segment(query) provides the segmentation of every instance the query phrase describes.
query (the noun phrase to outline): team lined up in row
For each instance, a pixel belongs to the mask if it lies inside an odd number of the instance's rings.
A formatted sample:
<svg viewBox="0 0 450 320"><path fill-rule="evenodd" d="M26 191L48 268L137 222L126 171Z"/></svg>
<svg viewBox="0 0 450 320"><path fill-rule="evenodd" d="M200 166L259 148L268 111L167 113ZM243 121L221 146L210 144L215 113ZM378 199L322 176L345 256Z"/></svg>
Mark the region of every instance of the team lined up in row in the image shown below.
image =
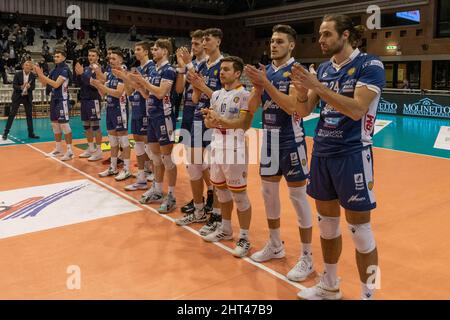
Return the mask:
<svg viewBox="0 0 450 320"><path fill-rule="evenodd" d="M99 125L101 96L106 96L107 105L106 120L111 151L111 165L106 171L99 173L101 177L113 176L120 181L130 177L130 148L128 140L128 105L132 106L131 132L134 136L138 167L137 182L126 187L129 191L147 189L146 166L151 166L154 173L153 185L141 197L141 203L161 203L159 213L172 212L176 205L174 190L178 171L171 155L175 138L175 120L170 97L171 90L184 91L184 101L182 129L190 133L190 139L182 139L189 153L187 166L194 199L181 209L186 215L175 222L179 225L207 222L198 232L209 242L232 239L231 216L235 204L241 229L233 254L239 257L247 256L250 247L249 234L251 206L246 190L248 164L228 160L248 152L243 132L249 128L255 111L262 105L264 137L263 152L268 158L260 164L263 196L270 235L266 247L250 256L254 261L261 262L285 256L284 244L281 240L279 183L283 175L289 187L289 196L297 214L301 242L300 259L286 276L293 281L303 281L314 272L311 244L312 234L312 212L307 199L308 193L316 202L325 270L317 285L299 293L299 297L306 299L341 299L337 274L337 263L343 245L339 226L340 206L345 209L346 217L356 249L356 257L362 288L362 299L373 298L374 286L369 280L378 269L378 255L370 223L370 212L376 205L373 190L373 164L371 148L376 107L385 82L383 63L377 58L353 48L362 31L344 15L327 15L322 22L319 41L323 53L332 56L331 60L320 65L317 72L312 68L307 71L291 57L296 38L296 31L287 25L275 25L271 41L272 64L258 68L244 64L239 57L223 57L220 52L222 33L219 28L192 32L191 53L185 47L177 50L177 69L167 62L172 48L169 41L159 38L152 47L147 41L135 44L135 55L141 66L130 72L123 69L121 51L113 50L109 53L110 68L104 72L97 65L98 52L90 50L88 67L76 66L77 77L81 86L82 116L90 147L82 156L94 161L101 157ZM51 156L61 154L61 132L65 133L68 150L61 160L70 160L72 156L66 96L68 78L63 52L55 50L56 67L48 79L35 67L39 80L53 87L51 119L57 145ZM302 118L310 114L318 104L322 114L317 125L309 173ZM212 128L211 157L215 159L207 166L202 156L209 143L204 137L208 129ZM215 186L213 208L205 207L203 193L205 182L212 197L211 184ZM252 92L247 92L239 81L244 71L254 86ZM239 129L241 133L232 136L239 141L231 147L223 142L230 133ZM116 168L120 145L125 168L119 173ZM168 194L163 196L162 185L167 173ZM95 135L97 144L96 151L92 140ZM199 151L201 161L194 161Z"/></svg>

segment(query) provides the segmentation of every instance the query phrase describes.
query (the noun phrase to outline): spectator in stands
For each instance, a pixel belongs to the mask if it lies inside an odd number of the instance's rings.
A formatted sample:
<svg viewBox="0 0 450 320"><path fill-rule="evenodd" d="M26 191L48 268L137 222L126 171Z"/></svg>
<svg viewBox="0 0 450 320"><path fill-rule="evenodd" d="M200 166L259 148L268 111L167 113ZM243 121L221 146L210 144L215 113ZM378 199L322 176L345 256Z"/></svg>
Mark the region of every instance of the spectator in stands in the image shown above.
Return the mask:
<svg viewBox="0 0 450 320"><path fill-rule="evenodd" d="M7 53L9 53L9 42L8 37L4 31L0 38L0 54Z"/></svg>
<svg viewBox="0 0 450 320"><path fill-rule="evenodd" d="M9 49L9 56L7 61L7 65L9 69L9 73L14 73L15 71L15 66L17 62L17 57L15 48L11 45Z"/></svg>
<svg viewBox="0 0 450 320"><path fill-rule="evenodd" d="M41 29L44 34L43 35L43 39L50 39L51 37L52 26L47 18L42 25L41 28Z"/></svg>
<svg viewBox="0 0 450 320"><path fill-rule="evenodd" d="M56 30L56 39L58 39L58 40L62 38L63 38L64 34L64 28L61 21L59 20L57 21Z"/></svg>
<svg viewBox="0 0 450 320"><path fill-rule="evenodd" d="M77 39L79 44L82 45L84 44L85 34L84 30L82 29L84 28L80 28L77 33Z"/></svg>
<svg viewBox="0 0 450 320"><path fill-rule="evenodd" d="M3 84L10 84L12 83L8 81L7 76L6 70L7 60L6 56L7 54L5 53L0 56L0 77L2 78L3 82Z"/></svg>
<svg viewBox="0 0 450 320"><path fill-rule="evenodd" d="M49 48L48 43L45 39L43 42L42 48L42 52L41 53L44 58L46 62L51 62L53 58L52 57L50 51L50 46Z"/></svg>
<svg viewBox="0 0 450 320"><path fill-rule="evenodd" d="M106 44L106 33L105 29L101 26L99 26L98 34L99 42L99 48L100 46L101 50L106 49L107 45Z"/></svg>
<svg viewBox="0 0 450 320"><path fill-rule="evenodd" d="M25 43L25 36L23 33L22 29L20 29L17 31L15 43L15 48L17 52L19 52L24 49Z"/></svg>
<svg viewBox="0 0 450 320"><path fill-rule="evenodd" d="M49 74L49 66L45 58L42 58L40 62L38 63L39 67L43 70L44 75L48 76Z"/></svg>
<svg viewBox="0 0 450 320"><path fill-rule="evenodd" d="M26 36L27 42L27 46L32 46L34 45L34 41L35 33L34 28L33 28L28 25L27 26Z"/></svg>
<svg viewBox="0 0 450 320"><path fill-rule="evenodd" d="M400 88L403 89L410 89L410 85L408 80L406 79L404 79L402 84Z"/></svg>
<svg viewBox="0 0 450 320"><path fill-rule="evenodd" d="M137 34L137 30L135 25L132 25L130 29L129 30L130 37L130 41L136 41L137 39L136 40Z"/></svg>

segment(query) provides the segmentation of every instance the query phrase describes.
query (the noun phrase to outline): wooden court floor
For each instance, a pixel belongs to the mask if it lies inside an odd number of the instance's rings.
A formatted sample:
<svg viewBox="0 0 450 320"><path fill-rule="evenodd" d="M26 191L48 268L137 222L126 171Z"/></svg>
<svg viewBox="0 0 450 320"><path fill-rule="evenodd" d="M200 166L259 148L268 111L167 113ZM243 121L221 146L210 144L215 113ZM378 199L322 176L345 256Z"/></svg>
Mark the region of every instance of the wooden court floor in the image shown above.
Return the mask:
<svg viewBox="0 0 450 320"><path fill-rule="evenodd" d="M39 143L31 145L4 146L0 150L0 167L2 171L0 182L0 192L84 179L136 206L135 211L79 223L0 239L0 299L296 299L296 293L304 286L312 286L315 282L315 276L300 284L288 281L284 276L296 262L299 252L299 239L295 213L289 199L285 182L281 183L282 211L282 234L287 254L286 258L260 265L249 260L235 258L226 250L235 246L233 241L228 241L218 245L205 243L195 232L201 225L185 228L177 227L172 219L181 215L179 210L167 216L158 215L151 206L142 206L137 202L142 192L124 192L123 188L130 180L118 183L112 178L99 180L97 175L105 166L77 158L66 163L45 157L43 153L53 150L53 143ZM375 189L378 205L372 216L373 225L380 257L381 287L376 294L376 299L450 299L450 293L450 188L450 160L374 148L375 170ZM250 230L251 252L263 247L268 237L260 180L257 165L251 165L249 172L249 193L253 209L253 218ZM360 288L354 256L354 248L343 218L343 251L338 268L344 299L358 299ZM176 193L178 208L192 198L187 175L183 166L179 166ZM321 273L323 268L317 224L314 218L313 251L316 270ZM68 267L74 265L80 268L81 289L67 289ZM102 206L93 196L80 201L88 205ZM237 218L234 212L233 225L236 237L238 233ZM312 139L307 138L308 150L311 151ZM76 154L83 152L75 147ZM27 222L34 223L31 217Z"/></svg>

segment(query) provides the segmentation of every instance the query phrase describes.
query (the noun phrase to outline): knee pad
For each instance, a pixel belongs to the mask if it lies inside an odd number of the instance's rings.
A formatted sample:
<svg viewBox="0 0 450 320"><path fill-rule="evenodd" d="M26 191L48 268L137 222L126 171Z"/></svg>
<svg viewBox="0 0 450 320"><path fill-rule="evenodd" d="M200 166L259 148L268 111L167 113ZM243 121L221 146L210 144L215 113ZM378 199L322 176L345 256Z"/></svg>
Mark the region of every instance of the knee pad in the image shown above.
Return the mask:
<svg viewBox="0 0 450 320"><path fill-rule="evenodd" d="M71 129L70 124L68 123L62 123L64 124L60 124L61 129L64 134L70 134L72 132Z"/></svg>
<svg viewBox="0 0 450 320"><path fill-rule="evenodd" d="M118 136L118 138L120 145L122 148L126 148L129 147L130 143L129 145L129 140L127 135L123 136Z"/></svg>
<svg viewBox="0 0 450 320"><path fill-rule="evenodd" d="M109 142L111 147L117 147L119 144L119 140L117 136L109 135L108 136Z"/></svg>
<svg viewBox="0 0 450 320"><path fill-rule="evenodd" d="M237 210L241 212L245 211L249 209L251 205L246 191L242 192L232 192L232 196L234 201L236 204Z"/></svg>
<svg viewBox="0 0 450 320"><path fill-rule="evenodd" d="M348 226L354 243L357 251L360 253L365 254L372 252L376 247L375 239L374 238L370 223L361 224L355 225L349 224Z"/></svg>
<svg viewBox="0 0 450 320"><path fill-rule="evenodd" d="M83 127L85 131L87 131L91 129L91 126L89 121L83 121Z"/></svg>
<svg viewBox="0 0 450 320"><path fill-rule="evenodd" d="M163 163L166 170L171 170L175 168L176 167L172 160L172 158L171 154L167 155L162 154L161 157L162 163Z"/></svg>
<svg viewBox="0 0 450 320"><path fill-rule="evenodd" d="M159 154L151 153L151 157L149 158L154 162L152 163L156 166L160 166L163 165L162 159L161 158L161 154Z"/></svg>
<svg viewBox="0 0 450 320"><path fill-rule="evenodd" d="M305 229L312 227L312 215L311 208L307 199L306 190L306 186L302 187L289 187L289 196L297 214L298 222L299 227Z"/></svg>
<svg viewBox="0 0 450 320"><path fill-rule="evenodd" d="M52 129L54 134L60 134L62 133L61 128L59 123L55 123L53 122L51 123Z"/></svg>
<svg viewBox="0 0 450 320"><path fill-rule="evenodd" d="M146 153L145 148L145 143L142 141L136 141L134 147L135 152L138 157L144 155Z"/></svg>
<svg viewBox="0 0 450 320"><path fill-rule="evenodd" d="M197 181L201 179L202 179L203 175L202 165L190 164L187 165L187 170L189 174L191 181Z"/></svg>
<svg viewBox="0 0 450 320"><path fill-rule="evenodd" d="M217 198L220 203L226 203L232 201L233 201L233 197L231 193L228 189L221 189L217 188L216 191Z"/></svg>
<svg viewBox="0 0 450 320"><path fill-rule="evenodd" d="M322 216L319 212L318 217L318 219L321 239L322 238L326 240L329 240L337 238L341 235L340 224L340 217L334 217Z"/></svg>
<svg viewBox="0 0 450 320"><path fill-rule="evenodd" d="M280 219L281 214L280 211L279 185L279 182L273 182L262 180L262 192L265 205L266 215L269 220L275 220Z"/></svg>

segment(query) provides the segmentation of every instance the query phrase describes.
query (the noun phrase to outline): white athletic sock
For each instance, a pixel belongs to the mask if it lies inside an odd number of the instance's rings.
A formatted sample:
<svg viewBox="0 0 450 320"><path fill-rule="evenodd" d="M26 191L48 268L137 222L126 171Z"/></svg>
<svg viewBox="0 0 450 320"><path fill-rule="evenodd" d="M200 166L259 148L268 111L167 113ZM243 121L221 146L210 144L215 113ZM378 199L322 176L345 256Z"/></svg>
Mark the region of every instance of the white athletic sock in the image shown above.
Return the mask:
<svg viewBox="0 0 450 320"><path fill-rule="evenodd" d="M204 204L203 202L201 203L194 203L194 208L198 211L202 210L203 208L204 210Z"/></svg>
<svg viewBox="0 0 450 320"><path fill-rule="evenodd" d="M172 193L170 194L174 195L174 192L175 186L168 186L168 193Z"/></svg>
<svg viewBox="0 0 450 320"><path fill-rule="evenodd" d="M282 242L281 243L280 232L280 228L276 228L278 229L269 229L270 233L270 240L273 246L278 248L279 247L281 246Z"/></svg>
<svg viewBox="0 0 450 320"><path fill-rule="evenodd" d="M116 157L111 157L111 168L115 170L117 169L117 162L118 158Z"/></svg>
<svg viewBox="0 0 450 320"><path fill-rule="evenodd" d="M312 254L312 247L311 243L302 243L301 256L311 256Z"/></svg>
<svg viewBox="0 0 450 320"><path fill-rule="evenodd" d="M88 144L89 146L88 150L91 154L92 153L95 151L94 143L93 142L89 142Z"/></svg>
<svg viewBox="0 0 450 320"><path fill-rule="evenodd" d="M207 188L208 191L213 191L213 185L209 185Z"/></svg>
<svg viewBox="0 0 450 320"><path fill-rule="evenodd" d="M213 206L213 214L220 216L221 216L221 209L219 208L214 208Z"/></svg>
<svg viewBox="0 0 450 320"><path fill-rule="evenodd" d="M56 144L56 150L62 152L62 143L60 142L55 142Z"/></svg>
<svg viewBox="0 0 450 320"><path fill-rule="evenodd" d="M223 232L227 233L225 234L230 234L232 233L231 220L228 220L222 219L222 228Z"/></svg>
<svg viewBox="0 0 450 320"><path fill-rule="evenodd" d="M147 181L145 175L145 171L140 169L138 169L137 178L138 183L143 183Z"/></svg>
<svg viewBox="0 0 450 320"><path fill-rule="evenodd" d="M124 170L129 171L130 163L130 159L124 159Z"/></svg>
<svg viewBox="0 0 450 320"><path fill-rule="evenodd" d="M325 267L324 280L326 285L332 287L333 287L336 285L337 277L337 264L330 264L324 263Z"/></svg>
<svg viewBox="0 0 450 320"><path fill-rule="evenodd" d="M240 239L244 239L248 240L249 230L243 229L241 227L239 237Z"/></svg>
<svg viewBox="0 0 450 320"><path fill-rule="evenodd" d="M71 153L73 153L72 146L71 144L67 144L67 151Z"/></svg>
<svg viewBox="0 0 450 320"><path fill-rule="evenodd" d="M155 191L161 193L162 191L162 183L156 182L155 180L154 185Z"/></svg>
<svg viewBox="0 0 450 320"><path fill-rule="evenodd" d="M372 284L361 283L361 300L373 300L374 298L374 294L375 288L373 288L371 287L374 285ZM369 286L372 288L372 289L370 289Z"/></svg>

